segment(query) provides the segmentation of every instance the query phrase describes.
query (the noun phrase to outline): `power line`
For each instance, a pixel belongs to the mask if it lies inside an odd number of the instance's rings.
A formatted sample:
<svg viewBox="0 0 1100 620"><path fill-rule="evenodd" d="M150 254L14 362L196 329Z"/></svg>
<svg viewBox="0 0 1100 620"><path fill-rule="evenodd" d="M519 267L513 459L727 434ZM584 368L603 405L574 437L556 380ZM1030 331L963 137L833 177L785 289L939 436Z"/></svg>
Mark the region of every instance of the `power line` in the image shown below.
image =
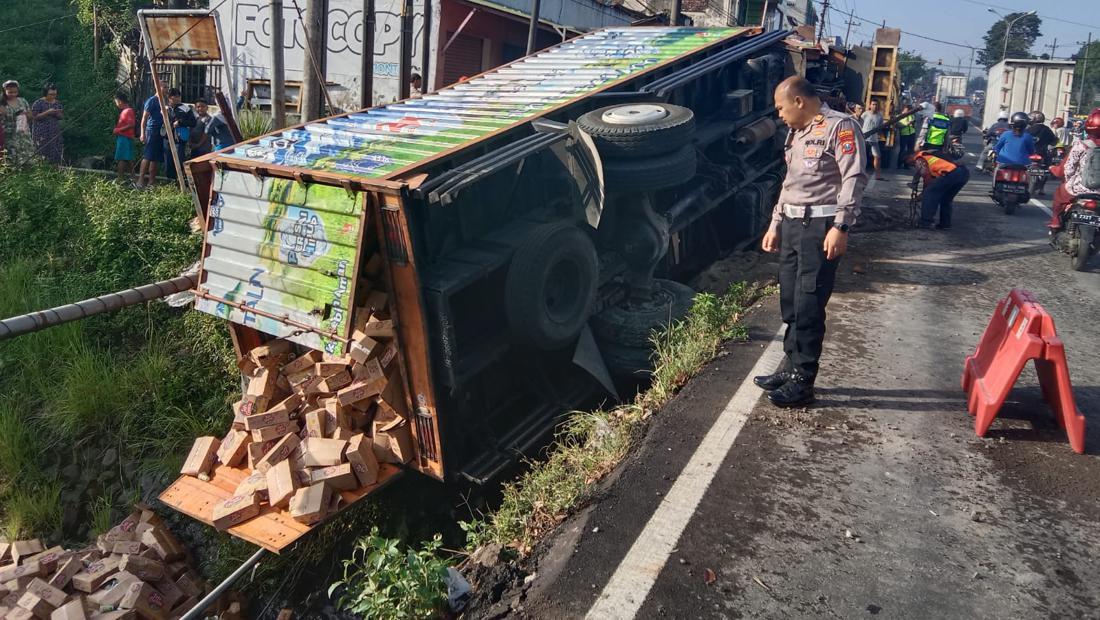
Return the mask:
<svg viewBox="0 0 1100 620"><path fill-rule="evenodd" d="M904 34L914 37L952 46L961 47L967 49L976 50L983 49L971 45L947 41L901 29L898 29ZM873 24L878 24L881 20L874 20L858 15L853 12L846 12L834 7L830 7L822 0L816 0L823 4L825 9L832 10L865 22L869 22Z"/></svg>
<svg viewBox="0 0 1100 620"><path fill-rule="evenodd" d="M0 30L0 34L14 31L30 27L48 23L77 16L79 13L73 13L71 14L57 17L32 23Z"/></svg>
<svg viewBox="0 0 1100 620"><path fill-rule="evenodd" d="M1100 26L1096 26L1045 15L1036 15L1045 20L1060 22L1090 29L1100 29ZM982 1L974 0L963 0L961 1L979 6L996 8L1007 11L1018 12L1023 12L1018 9L991 4Z"/></svg>

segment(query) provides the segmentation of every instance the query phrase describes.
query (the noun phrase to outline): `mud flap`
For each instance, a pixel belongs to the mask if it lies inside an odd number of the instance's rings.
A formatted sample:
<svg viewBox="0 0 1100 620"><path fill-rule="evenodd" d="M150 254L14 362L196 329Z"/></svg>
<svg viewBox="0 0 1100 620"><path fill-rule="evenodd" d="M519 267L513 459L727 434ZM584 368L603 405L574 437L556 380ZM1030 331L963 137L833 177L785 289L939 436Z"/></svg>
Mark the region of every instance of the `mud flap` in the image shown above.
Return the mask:
<svg viewBox="0 0 1100 620"><path fill-rule="evenodd" d="M619 402L620 398L615 387L597 344L587 323L580 332L573 356L572 362L587 372Z"/></svg>
<svg viewBox="0 0 1100 620"><path fill-rule="evenodd" d="M569 171L574 181L582 203L584 205L586 221L594 228L598 228L604 207L605 197L604 176L602 162L595 145L590 136L579 129L575 122L570 122L568 131L571 139L567 145L559 143L551 147L552 152L558 157Z"/></svg>

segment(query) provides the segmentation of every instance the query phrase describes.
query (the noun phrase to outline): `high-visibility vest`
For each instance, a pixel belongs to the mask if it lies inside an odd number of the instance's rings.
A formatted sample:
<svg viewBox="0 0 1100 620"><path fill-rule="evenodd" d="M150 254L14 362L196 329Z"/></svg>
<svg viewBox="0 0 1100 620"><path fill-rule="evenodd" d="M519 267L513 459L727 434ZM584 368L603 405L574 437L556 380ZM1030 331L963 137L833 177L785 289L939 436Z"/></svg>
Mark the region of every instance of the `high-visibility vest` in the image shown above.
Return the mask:
<svg viewBox="0 0 1100 620"><path fill-rule="evenodd" d="M923 159L927 164L932 177L937 178L953 172L957 167L957 165L943 158L924 152L919 152L916 156Z"/></svg>
<svg viewBox="0 0 1100 620"><path fill-rule="evenodd" d="M943 146L947 136L950 125L950 118L944 114L936 113L928 122L928 128L925 139L926 144L934 146Z"/></svg>
<svg viewBox="0 0 1100 620"><path fill-rule="evenodd" d="M898 121L899 129L899 135L904 136L909 136L914 134L916 130L913 118L913 116L908 116Z"/></svg>

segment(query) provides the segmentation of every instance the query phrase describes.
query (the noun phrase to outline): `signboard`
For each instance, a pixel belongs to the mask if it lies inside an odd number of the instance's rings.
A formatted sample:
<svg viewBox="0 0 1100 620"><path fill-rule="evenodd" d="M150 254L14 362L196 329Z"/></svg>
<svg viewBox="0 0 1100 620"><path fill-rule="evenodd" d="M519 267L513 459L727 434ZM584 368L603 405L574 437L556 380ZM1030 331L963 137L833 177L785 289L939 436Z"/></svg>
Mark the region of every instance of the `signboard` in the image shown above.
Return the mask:
<svg viewBox="0 0 1100 620"><path fill-rule="evenodd" d="M346 110L359 109L360 78L363 43L363 0L328 0L325 70L326 79L338 85L329 89L335 106ZM250 79L271 79L271 9L267 0L230 0L228 9L219 9L228 13L228 42L231 68L239 85ZM374 97L377 105L397 100L399 90L398 65L400 54L400 13L402 0L375 0L376 12L374 61ZM284 53L287 81L301 81L306 58L304 25L293 2L286 1L283 7L284 31ZM422 72L423 3L417 2L414 6L411 72ZM433 19L438 23L440 2L433 2Z"/></svg>
<svg viewBox="0 0 1100 620"><path fill-rule="evenodd" d="M157 62L198 62L202 63L221 62L222 58L218 35L216 19L213 15L195 16L167 15L162 16L146 15L145 21L150 43Z"/></svg>
<svg viewBox="0 0 1100 620"><path fill-rule="evenodd" d="M364 194L350 195L341 188L317 185L304 186L293 181L271 178L260 179L245 173L222 171L216 176L207 225L206 246L196 301L196 309L325 352L342 355L350 326L351 294L357 270L358 248L362 230Z"/></svg>

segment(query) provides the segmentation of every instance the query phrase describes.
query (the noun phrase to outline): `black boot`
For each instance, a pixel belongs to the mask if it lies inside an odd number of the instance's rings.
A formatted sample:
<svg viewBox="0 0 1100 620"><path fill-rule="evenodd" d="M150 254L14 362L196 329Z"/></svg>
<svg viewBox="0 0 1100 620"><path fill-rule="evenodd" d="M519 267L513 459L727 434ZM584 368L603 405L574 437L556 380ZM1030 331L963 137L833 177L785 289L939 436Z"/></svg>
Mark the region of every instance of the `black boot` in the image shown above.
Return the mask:
<svg viewBox="0 0 1100 620"><path fill-rule="evenodd" d="M781 407L795 407L809 405L815 401L814 384L813 379L792 373L787 382L780 387L768 393L768 399L775 405Z"/></svg>
<svg viewBox="0 0 1100 620"><path fill-rule="evenodd" d="M755 385L767 391L775 390L783 386L789 380L790 374L787 370L781 370L773 374L754 377L753 381Z"/></svg>

